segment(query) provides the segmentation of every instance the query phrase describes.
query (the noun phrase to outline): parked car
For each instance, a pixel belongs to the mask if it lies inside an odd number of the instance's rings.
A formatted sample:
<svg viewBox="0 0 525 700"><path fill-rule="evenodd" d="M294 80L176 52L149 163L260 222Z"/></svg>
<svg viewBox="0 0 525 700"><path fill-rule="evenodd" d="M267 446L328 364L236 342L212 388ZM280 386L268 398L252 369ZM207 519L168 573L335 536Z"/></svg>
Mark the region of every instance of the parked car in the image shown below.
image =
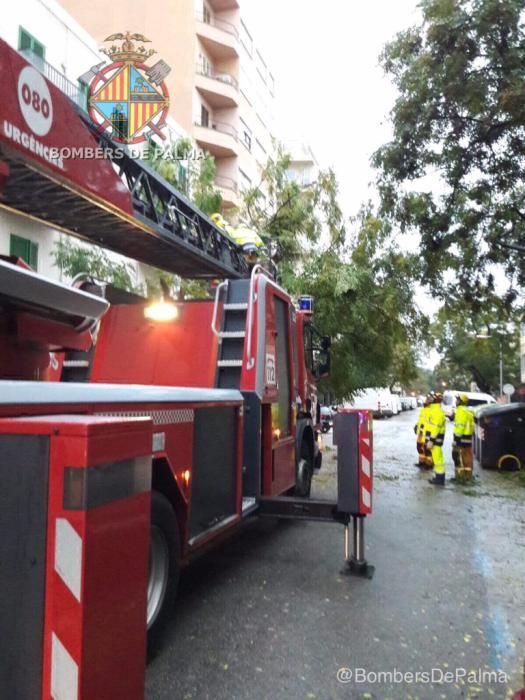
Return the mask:
<svg viewBox="0 0 525 700"><path fill-rule="evenodd" d="M390 393L392 404L393 415L397 415L402 412L403 409L400 395L396 393Z"/></svg>
<svg viewBox="0 0 525 700"><path fill-rule="evenodd" d="M394 402L393 396L388 388L365 388L357 393L353 398L349 406L357 408L367 409L372 411L375 418L386 417L390 417L399 412L398 406ZM395 407L398 410L394 411Z"/></svg>
<svg viewBox="0 0 525 700"><path fill-rule="evenodd" d="M411 410L415 408L417 408L417 399L413 396L402 396L400 397L402 409L405 411L406 410Z"/></svg>
<svg viewBox="0 0 525 700"><path fill-rule="evenodd" d="M471 392L454 390L444 391L443 398L443 409L445 414L450 421L454 420L457 397L464 392L468 397L468 406L473 407L489 404L495 404L496 402L494 398L489 394L480 392Z"/></svg>

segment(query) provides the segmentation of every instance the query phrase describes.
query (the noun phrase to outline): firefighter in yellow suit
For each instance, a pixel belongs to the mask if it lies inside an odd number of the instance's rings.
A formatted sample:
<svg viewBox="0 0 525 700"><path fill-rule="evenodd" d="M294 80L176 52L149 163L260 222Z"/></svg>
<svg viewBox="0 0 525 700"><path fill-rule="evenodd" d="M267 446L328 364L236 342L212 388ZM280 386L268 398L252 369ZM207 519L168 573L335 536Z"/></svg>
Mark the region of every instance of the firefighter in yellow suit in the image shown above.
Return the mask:
<svg viewBox="0 0 525 700"><path fill-rule="evenodd" d="M473 465L472 444L474 429L474 415L468 406L468 396L465 394L460 394L457 399L454 421L454 438L452 450L452 455L455 467L455 481L460 482L467 482L472 479L473 471Z"/></svg>
<svg viewBox="0 0 525 700"><path fill-rule="evenodd" d="M443 446L446 423L446 418L442 406L443 395L439 393L435 393L432 398L432 402L429 409L426 431L426 448L431 450L434 468L434 476L429 482L437 486L445 486L445 464L443 450Z"/></svg>
<svg viewBox="0 0 525 700"><path fill-rule="evenodd" d="M244 224L234 227L228 223L220 213L214 213L211 218L218 228L224 230L231 239L240 247L245 258L250 265L255 265L258 261L260 250L264 245L263 241L256 231Z"/></svg>
<svg viewBox="0 0 525 700"><path fill-rule="evenodd" d="M416 446L418 454L418 461L415 466L417 466L423 469L431 469L433 466L431 451L426 448L426 425L428 418L429 409L431 402L432 395L430 393L425 399L416 423L414 427L414 431L416 435Z"/></svg>

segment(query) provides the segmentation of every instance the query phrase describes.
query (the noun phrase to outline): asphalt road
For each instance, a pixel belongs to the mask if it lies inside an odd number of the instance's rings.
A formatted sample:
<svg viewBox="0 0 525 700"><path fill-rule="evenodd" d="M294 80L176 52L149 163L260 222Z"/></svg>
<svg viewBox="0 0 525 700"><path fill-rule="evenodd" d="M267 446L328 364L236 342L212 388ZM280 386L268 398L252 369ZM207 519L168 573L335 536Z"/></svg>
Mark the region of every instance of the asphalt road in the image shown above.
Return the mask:
<svg viewBox="0 0 525 700"><path fill-rule="evenodd" d="M372 581L342 576L343 527L333 524L254 520L226 544L195 563L182 577L178 606L163 649L147 669L147 700L276 700L346 698L401 699L506 698L522 685L521 668L525 650L525 490L512 475L482 472L472 487L435 488L427 483L428 476L414 467L414 410L388 420L374 422L375 461L374 514L366 520L366 556L377 568ZM324 469L315 477L314 496L329 496L335 492L335 453L327 436ZM448 475L452 475L450 426L445 445Z"/></svg>

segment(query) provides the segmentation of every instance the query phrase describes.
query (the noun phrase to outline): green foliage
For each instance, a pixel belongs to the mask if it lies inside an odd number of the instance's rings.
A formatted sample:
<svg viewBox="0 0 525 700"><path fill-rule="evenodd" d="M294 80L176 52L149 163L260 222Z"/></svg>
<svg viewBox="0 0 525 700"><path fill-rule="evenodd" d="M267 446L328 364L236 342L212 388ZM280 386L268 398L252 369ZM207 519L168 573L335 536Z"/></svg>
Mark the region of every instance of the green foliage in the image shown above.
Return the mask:
<svg viewBox="0 0 525 700"><path fill-rule="evenodd" d="M52 252L54 263L62 272L72 278L81 273L88 273L97 279L109 282L122 289L133 292L137 291L135 284L135 270L131 263L114 261L110 258L106 251L94 245L76 244L69 238L61 238L55 244L55 248Z"/></svg>
<svg viewBox="0 0 525 700"><path fill-rule="evenodd" d="M435 371L435 385L441 387L444 383L451 389L467 389L471 382L475 382L481 391L499 394L499 367L500 345L503 359L503 383L511 382L517 388L520 382L519 325L510 319L503 321L502 304L495 301L478 314L473 314L468 306L458 301L446 303L439 312L432 329L436 348L443 357ZM477 338L476 335L491 336L486 338Z"/></svg>
<svg viewBox="0 0 525 700"><path fill-rule="evenodd" d="M206 282L202 280L185 279L178 276L161 270L155 269L148 275L147 282L147 295L149 299L158 299L163 297L163 287L168 291L171 298L181 300L204 299L209 298L208 287Z"/></svg>
<svg viewBox="0 0 525 700"><path fill-rule="evenodd" d="M420 270L421 279L430 284L435 293L445 298L459 285L465 300L475 306L494 295L501 295L494 277L494 265L500 265L506 273L507 289L503 297L507 310L519 302L518 291L525 283L524 247L525 243L525 93L525 41L522 0L421 0L422 23L398 34L382 53L382 65L397 87L399 94L391 113L393 139L376 152L373 163L378 167L382 210L405 231L418 231L421 236L422 264Z"/></svg>
<svg viewBox="0 0 525 700"><path fill-rule="evenodd" d="M186 194L200 210L209 215L222 210L222 197L219 191L215 189L215 181L216 169L214 158L208 153L197 160L193 159L195 150L190 139L182 138L172 145L171 149L167 152L163 151L161 146L151 140L148 152L148 164L168 182L180 191ZM161 293L160 280L162 279L171 291L173 295L181 299L200 299L207 298L208 292L206 283L198 280L186 280L174 275L156 269L150 275L147 282L148 294L149 298L158 297ZM187 167L183 167L186 161Z"/></svg>
<svg viewBox="0 0 525 700"><path fill-rule="evenodd" d="M192 178L191 195L193 202L205 213L210 215L216 212L220 212L222 208L222 197L219 191L215 187L215 183L216 168L214 159L211 155L207 153L204 158L200 160L200 166L193 174Z"/></svg>
<svg viewBox="0 0 525 700"><path fill-rule="evenodd" d="M330 170L320 173L317 179L306 187L302 187L296 182L289 179L286 172L290 165L290 158L281 145L276 145L275 155L269 158L262 171L259 184L244 193L241 215L258 233L267 245L278 244L288 267L294 266L309 249L313 249L323 233L333 242L341 242L345 235L343 216L337 200L338 188L334 173Z"/></svg>
<svg viewBox="0 0 525 700"><path fill-rule="evenodd" d="M181 138L171 145L168 151L164 151L162 146L151 139L147 153L147 163L155 170L168 182L191 199L207 215L220 211L222 207L222 197L220 193L215 187L216 168L214 158L208 153L204 153L201 157L195 158L196 150L189 138Z"/></svg>
<svg viewBox="0 0 525 700"><path fill-rule="evenodd" d="M354 223L355 233L349 245L333 245L310 254L297 273L292 289L298 293L307 293L315 296L316 310L315 322L323 334L332 336L333 371L324 386L332 391L340 398L346 398L360 388L372 386L391 386L396 383L406 384L416 377L416 358L415 344L422 335L425 327L424 319L413 305L413 292L409 276L405 274L408 261L384 241L385 233L379 220L368 210L364 210Z"/></svg>
<svg viewBox="0 0 525 700"><path fill-rule="evenodd" d="M183 193L188 194L189 185L189 181L187 169L184 165L193 150L193 146L191 140L183 137L173 144L167 152L164 151L162 146L155 141L150 140L148 144L146 163L151 167L161 176L178 190Z"/></svg>
<svg viewBox="0 0 525 700"><path fill-rule="evenodd" d="M359 388L406 383L417 376L415 343L425 335L426 321L413 305L412 267L417 263L411 256L404 256L397 250L390 227L377 217L369 204L347 227L338 200L338 183L332 170L319 173L315 181L304 187L286 177L291 158L278 145L274 156L267 161L259 185L245 192L241 216L254 227L269 247L277 242L284 254L280 269L283 285L292 295L311 294L315 297L315 324L321 333L332 338L332 369L330 378L322 383L321 389L342 399L349 396Z"/></svg>
<svg viewBox="0 0 525 700"><path fill-rule="evenodd" d="M422 367L416 367L416 376L410 383L410 391L414 392L417 395L425 395L435 388L434 375L432 370Z"/></svg>

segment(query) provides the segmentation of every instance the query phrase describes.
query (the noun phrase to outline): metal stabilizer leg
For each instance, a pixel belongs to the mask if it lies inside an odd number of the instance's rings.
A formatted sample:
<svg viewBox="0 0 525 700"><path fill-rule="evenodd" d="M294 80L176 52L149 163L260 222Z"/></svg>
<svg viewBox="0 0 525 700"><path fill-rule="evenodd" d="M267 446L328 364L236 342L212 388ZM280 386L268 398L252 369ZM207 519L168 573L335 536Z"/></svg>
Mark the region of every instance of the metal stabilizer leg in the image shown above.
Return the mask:
<svg viewBox="0 0 525 700"><path fill-rule="evenodd" d="M365 555L364 530L364 516L354 516L352 517L353 535L353 550L351 556L349 551L350 541L349 524L345 524L344 537L345 559L345 565L342 574L359 576L370 579L374 576L375 567L366 562Z"/></svg>

